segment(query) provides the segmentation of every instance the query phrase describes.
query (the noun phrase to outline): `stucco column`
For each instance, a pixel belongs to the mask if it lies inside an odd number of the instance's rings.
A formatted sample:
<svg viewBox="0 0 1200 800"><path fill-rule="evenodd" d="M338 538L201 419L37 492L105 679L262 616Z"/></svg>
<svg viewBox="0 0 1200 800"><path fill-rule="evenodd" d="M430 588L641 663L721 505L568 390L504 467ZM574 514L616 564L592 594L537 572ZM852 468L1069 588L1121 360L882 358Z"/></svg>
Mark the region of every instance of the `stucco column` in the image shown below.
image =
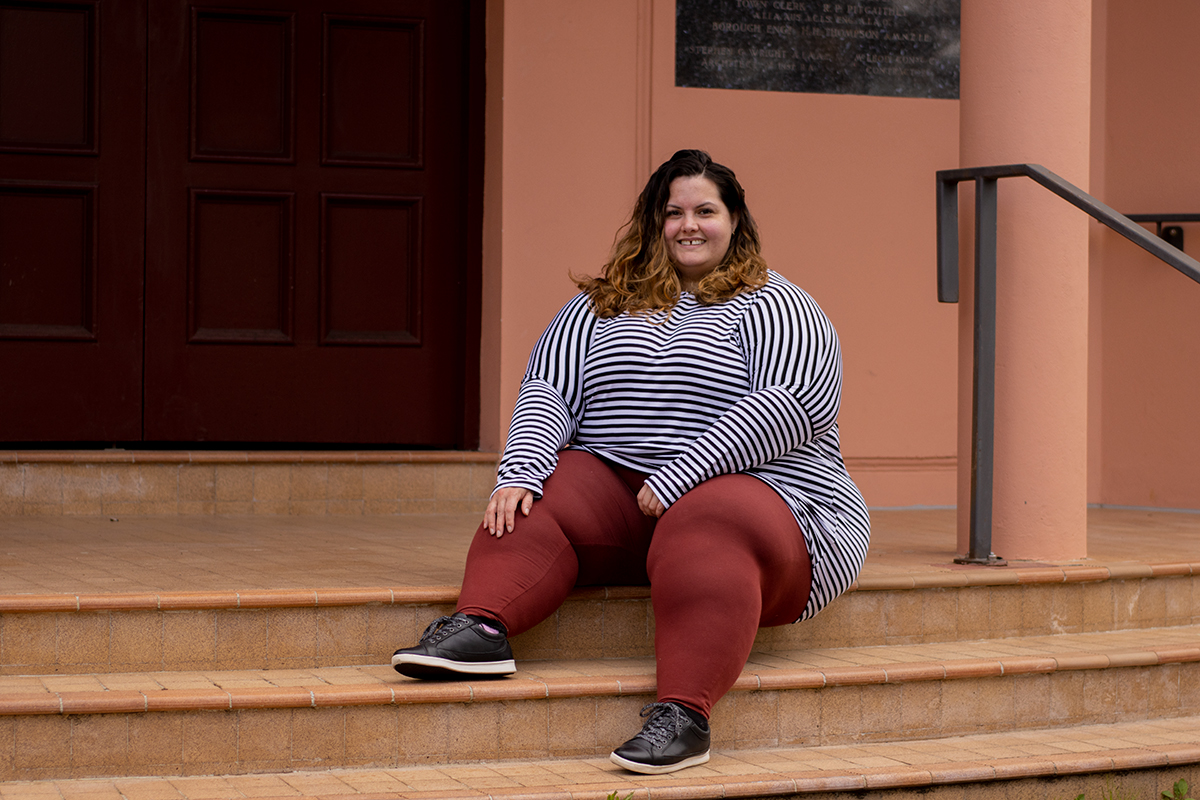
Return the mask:
<svg viewBox="0 0 1200 800"><path fill-rule="evenodd" d="M1023 177L999 181L997 349L993 527L993 551L1006 559L1066 560L1086 556L1088 276L1088 223L1086 215ZM960 165L964 167L1036 162L1086 190L1089 171L1091 0L962 0ZM966 553L970 479L971 363L972 307L965 290L960 306L959 435L959 553ZM970 287L970 248L964 247L962 286ZM962 185L962 194L972 195L970 183Z"/></svg>

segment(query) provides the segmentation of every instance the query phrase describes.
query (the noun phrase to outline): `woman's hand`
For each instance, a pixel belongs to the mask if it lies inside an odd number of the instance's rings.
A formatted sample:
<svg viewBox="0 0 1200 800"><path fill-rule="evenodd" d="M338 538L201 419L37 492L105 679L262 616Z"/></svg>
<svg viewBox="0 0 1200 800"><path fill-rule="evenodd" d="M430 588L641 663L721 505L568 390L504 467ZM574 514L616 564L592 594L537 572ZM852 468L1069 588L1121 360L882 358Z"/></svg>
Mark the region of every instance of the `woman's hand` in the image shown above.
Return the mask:
<svg viewBox="0 0 1200 800"><path fill-rule="evenodd" d="M647 483L643 485L637 496L639 507L643 514L657 518L663 514L666 509L662 502L657 498Z"/></svg>
<svg viewBox="0 0 1200 800"><path fill-rule="evenodd" d="M530 490L522 487L502 487L494 492L485 511L483 523L490 533L498 538L506 532L512 532L514 527L516 510L520 508L522 514L528 517L534 500L534 495Z"/></svg>

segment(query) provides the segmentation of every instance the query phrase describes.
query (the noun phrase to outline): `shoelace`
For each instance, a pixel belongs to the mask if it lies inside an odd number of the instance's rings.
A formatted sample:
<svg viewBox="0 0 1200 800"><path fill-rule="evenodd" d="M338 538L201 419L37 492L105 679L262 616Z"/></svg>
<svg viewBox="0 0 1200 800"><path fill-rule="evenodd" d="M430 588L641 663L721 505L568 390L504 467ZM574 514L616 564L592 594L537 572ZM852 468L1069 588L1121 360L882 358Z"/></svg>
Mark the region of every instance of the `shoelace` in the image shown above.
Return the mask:
<svg viewBox="0 0 1200 800"><path fill-rule="evenodd" d="M454 633L458 632L471 624L470 619L457 618L449 616L442 616L430 623L421 636L419 641L423 643L427 642L436 643Z"/></svg>
<svg viewBox="0 0 1200 800"><path fill-rule="evenodd" d="M644 706L639 715L648 718L641 731L637 736L646 740L656 747L663 747L682 732L686 722L686 715L675 706L669 703L661 703L657 702Z"/></svg>

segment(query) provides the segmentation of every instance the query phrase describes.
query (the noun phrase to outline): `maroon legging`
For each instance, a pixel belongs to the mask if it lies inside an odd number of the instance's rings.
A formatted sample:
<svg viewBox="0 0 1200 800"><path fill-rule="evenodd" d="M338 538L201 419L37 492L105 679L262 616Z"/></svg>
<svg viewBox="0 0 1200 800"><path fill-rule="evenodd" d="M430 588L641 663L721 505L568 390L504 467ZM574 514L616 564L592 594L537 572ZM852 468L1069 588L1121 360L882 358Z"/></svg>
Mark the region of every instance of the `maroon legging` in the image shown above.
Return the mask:
<svg viewBox="0 0 1200 800"><path fill-rule="evenodd" d="M658 700L681 703L709 717L713 704L729 690L745 666L758 628L796 621L807 603L811 580L811 560L793 514L776 492L758 479L739 474L717 476L690 490L657 519L643 515L635 498L647 476L579 451L564 451L527 518L518 513L514 530L497 539L481 525L470 547L458 611L499 619L513 636L529 629L555 612L575 585L650 585L654 613Z"/></svg>

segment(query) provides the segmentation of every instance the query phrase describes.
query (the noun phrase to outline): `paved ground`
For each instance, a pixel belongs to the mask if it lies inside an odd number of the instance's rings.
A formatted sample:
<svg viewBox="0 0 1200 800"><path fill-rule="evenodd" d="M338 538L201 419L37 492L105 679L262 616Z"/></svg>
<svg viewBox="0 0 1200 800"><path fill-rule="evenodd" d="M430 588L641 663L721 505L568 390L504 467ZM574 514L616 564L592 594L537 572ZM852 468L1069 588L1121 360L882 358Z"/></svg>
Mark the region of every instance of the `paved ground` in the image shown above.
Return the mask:
<svg viewBox="0 0 1200 800"><path fill-rule="evenodd" d="M155 592L306 588L441 586L459 584L463 560L478 518L475 514L385 516L146 516L117 518L85 516L0 516L0 594ZM1099 508L1089 510L1089 558L1063 563L1100 566L1127 563L1200 563L1200 517L1198 513ZM983 568L953 565L956 548L955 513L953 509L881 510L873 513L873 538L863 577L887 578L894 575Z"/></svg>

